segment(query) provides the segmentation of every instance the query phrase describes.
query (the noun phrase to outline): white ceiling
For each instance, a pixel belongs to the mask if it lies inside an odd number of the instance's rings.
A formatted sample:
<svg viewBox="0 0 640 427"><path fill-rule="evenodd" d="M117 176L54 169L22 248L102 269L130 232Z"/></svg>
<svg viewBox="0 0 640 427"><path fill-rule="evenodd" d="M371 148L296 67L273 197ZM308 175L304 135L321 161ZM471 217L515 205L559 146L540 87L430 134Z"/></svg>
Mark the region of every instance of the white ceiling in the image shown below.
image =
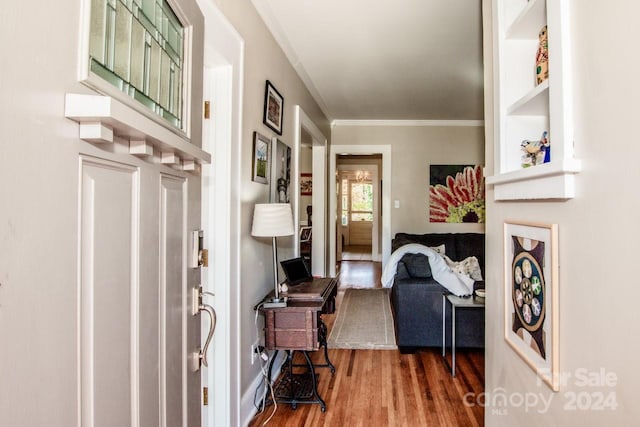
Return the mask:
<svg viewBox="0 0 640 427"><path fill-rule="evenodd" d="M330 120L483 120L482 28L481 0L252 0L256 8L319 104Z"/></svg>

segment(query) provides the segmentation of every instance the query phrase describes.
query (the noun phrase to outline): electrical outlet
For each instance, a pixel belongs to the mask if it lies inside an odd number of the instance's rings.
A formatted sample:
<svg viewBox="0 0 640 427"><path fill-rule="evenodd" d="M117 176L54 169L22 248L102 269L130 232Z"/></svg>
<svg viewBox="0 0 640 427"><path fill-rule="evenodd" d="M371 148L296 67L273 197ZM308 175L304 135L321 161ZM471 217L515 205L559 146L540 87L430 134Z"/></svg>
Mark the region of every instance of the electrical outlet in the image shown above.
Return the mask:
<svg viewBox="0 0 640 427"><path fill-rule="evenodd" d="M251 346L251 362L252 366L254 364L256 359L259 355L259 351L258 349L259 345L259 341L257 339Z"/></svg>

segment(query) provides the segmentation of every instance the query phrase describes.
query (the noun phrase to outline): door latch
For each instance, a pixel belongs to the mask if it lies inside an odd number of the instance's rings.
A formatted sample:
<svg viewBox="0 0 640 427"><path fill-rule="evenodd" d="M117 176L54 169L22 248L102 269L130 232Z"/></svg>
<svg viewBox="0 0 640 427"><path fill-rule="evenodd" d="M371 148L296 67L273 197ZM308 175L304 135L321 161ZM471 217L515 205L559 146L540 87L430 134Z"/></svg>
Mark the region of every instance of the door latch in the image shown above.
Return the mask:
<svg viewBox="0 0 640 427"><path fill-rule="evenodd" d="M204 248L204 232L201 230L196 230L191 232L191 246L190 261L189 265L191 268L208 267L208 250Z"/></svg>

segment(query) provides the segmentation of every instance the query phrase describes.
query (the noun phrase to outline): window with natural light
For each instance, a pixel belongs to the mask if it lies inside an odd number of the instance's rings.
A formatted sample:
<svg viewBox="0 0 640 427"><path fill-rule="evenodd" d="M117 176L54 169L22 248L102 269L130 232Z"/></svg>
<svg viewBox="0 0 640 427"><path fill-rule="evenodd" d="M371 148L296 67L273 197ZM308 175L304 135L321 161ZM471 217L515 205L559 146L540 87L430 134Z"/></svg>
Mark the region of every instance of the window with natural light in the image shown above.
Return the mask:
<svg viewBox="0 0 640 427"><path fill-rule="evenodd" d="M352 182L350 185L350 191L351 195L350 199L351 205L351 221L373 221L373 187L372 183L362 182Z"/></svg>
<svg viewBox="0 0 640 427"><path fill-rule="evenodd" d="M179 129L183 129L183 118L184 94L183 90L185 38L185 29L168 3L164 0L91 0L91 22L89 50L89 67L91 72L106 81Z"/></svg>

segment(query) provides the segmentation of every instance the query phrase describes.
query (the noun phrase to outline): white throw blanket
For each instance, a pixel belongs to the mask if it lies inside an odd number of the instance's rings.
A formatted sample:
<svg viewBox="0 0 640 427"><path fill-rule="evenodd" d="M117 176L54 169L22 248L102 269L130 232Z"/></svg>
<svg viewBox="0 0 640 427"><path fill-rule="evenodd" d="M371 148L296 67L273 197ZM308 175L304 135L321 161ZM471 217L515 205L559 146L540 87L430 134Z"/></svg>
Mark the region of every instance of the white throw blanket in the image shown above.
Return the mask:
<svg viewBox="0 0 640 427"><path fill-rule="evenodd" d="M412 243L402 246L392 253L388 261L383 270L381 279L383 287L390 288L393 284L393 280L397 270L397 264L404 255L408 253L414 253L423 254L428 257L431 270L434 279L456 296L461 296L473 294L473 288L474 280L467 276L456 272L449 267L445 261L437 252L430 248L421 244Z"/></svg>

